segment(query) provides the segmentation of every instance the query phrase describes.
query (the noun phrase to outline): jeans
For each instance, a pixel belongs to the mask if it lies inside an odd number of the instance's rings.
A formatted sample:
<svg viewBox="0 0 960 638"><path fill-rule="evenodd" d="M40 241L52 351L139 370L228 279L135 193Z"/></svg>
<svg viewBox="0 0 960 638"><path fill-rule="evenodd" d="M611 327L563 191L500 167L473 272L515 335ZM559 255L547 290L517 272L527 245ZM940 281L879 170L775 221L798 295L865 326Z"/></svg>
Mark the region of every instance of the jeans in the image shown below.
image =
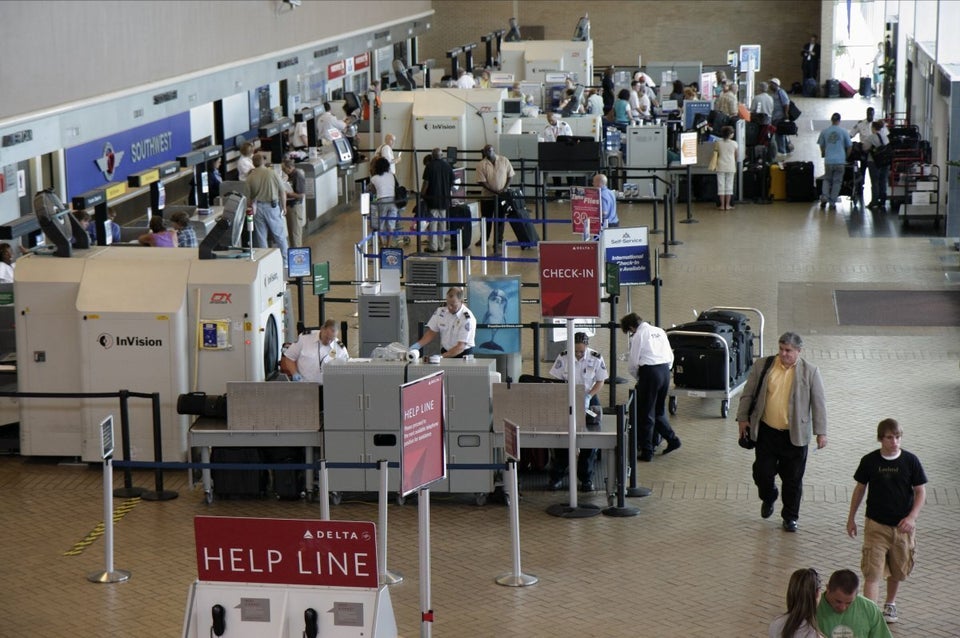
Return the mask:
<svg viewBox="0 0 960 638"><path fill-rule="evenodd" d="M822 184L822 191L820 199L821 203L825 202L832 206L836 204L840 191L844 175L845 168L845 164L825 164L825 172Z"/></svg>
<svg viewBox="0 0 960 638"><path fill-rule="evenodd" d="M268 247L268 230L281 254L284 266L286 266L288 246L286 223L279 206L272 206L270 202L264 202L256 201L254 207L254 247L264 248Z"/></svg>
<svg viewBox="0 0 960 638"><path fill-rule="evenodd" d="M871 181L871 196L872 202L883 206L886 202L887 196L887 184L889 177L889 166L880 167L876 166L872 161L867 164Z"/></svg>

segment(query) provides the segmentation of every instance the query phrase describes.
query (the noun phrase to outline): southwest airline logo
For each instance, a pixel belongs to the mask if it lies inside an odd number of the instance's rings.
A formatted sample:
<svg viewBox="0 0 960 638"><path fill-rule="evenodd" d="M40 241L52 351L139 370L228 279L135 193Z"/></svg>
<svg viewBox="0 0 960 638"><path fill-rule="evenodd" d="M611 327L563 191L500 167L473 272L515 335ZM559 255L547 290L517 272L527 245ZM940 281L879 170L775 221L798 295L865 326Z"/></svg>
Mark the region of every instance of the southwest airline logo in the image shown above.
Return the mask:
<svg viewBox="0 0 960 638"><path fill-rule="evenodd" d="M94 161L108 183L113 180L114 174L122 161L124 155L124 151L114 151L111 142L105 142L102 156Z"/></svg>

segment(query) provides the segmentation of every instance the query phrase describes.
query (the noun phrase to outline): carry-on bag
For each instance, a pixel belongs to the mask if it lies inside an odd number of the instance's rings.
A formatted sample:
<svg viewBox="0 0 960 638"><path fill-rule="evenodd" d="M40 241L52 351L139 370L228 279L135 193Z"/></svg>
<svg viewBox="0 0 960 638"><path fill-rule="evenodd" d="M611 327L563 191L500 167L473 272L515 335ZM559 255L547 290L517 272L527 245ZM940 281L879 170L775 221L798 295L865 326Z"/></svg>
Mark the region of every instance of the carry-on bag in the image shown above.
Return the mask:
<svg viewBox="0 0 960 638"><path fill-rule="evenodd" d="M524 203L524 199L522 191L518 189L509 189L502 200L501 205L506 218L510 220L510 225L518 241L522 243L536 244L540 241L538 233L534 224L530 222Z"/></svg>
<svg viewBox="0 0 960 638"><path fill-rule="evenodd" d="M813 162L785 162L784 167L786 174L786 201L803 202L812 202L818 198L815 185L814 167Z"/></svg>
<svg viewBox="0 0 960 638"><path fill-rule="evenodd" d="M851 98L855 96L857 92L848 82L844 81L839 81L839 89L840 97L847 98Z"/></svg>
<svg viewBox="0 0 960 638"><path fill-rule="evenodd" d="M462 244L464 249L471 247L472 237L472 227L473 221L471 217L471 211L467 205L453 205L448 210L448 217L450 218L449 227L451 231L461 231L462 235ZM455 242L455 238L451 238L451 242Z"/></svg>
<svg viewBox="0 0 960 638"><path fill-rule="evenodd" d="M267 472L263 470L252 469L248 470L213 469L211 473L213 482L213 493L218 497L258 498L264 494L267 484ZM257 464L262 462L262 457L258 448L248 447L213 447L211 454L211 463Z"/></svg>

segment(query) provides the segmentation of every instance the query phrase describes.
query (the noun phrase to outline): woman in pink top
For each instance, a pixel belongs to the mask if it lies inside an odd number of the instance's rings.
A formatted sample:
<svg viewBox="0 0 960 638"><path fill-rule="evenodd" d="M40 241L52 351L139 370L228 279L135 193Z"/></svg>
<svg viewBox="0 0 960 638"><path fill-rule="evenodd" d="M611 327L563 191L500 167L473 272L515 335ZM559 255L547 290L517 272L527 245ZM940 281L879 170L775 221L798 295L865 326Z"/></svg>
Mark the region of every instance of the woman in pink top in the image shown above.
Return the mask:
<svg viewBox="0 0 960 638"><path fill-rule="evenodd" d="M173 230L168 230L162 218L155 215L151 217L149 225L150 232L140 236L137 241L143 245L157 247L177 247L177 233Z"/></svg>

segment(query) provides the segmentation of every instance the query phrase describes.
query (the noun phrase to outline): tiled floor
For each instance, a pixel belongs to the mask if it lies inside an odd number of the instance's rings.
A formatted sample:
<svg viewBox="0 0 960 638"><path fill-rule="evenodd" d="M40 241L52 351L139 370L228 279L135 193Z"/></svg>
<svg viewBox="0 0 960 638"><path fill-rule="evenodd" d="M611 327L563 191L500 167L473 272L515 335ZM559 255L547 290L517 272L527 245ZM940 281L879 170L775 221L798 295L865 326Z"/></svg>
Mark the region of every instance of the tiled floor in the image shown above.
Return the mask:
<svg viewBox="0 0 960 638"><path fill-rule="evenodd" d="M933 228L915 228L905 235L885 217L865 220L844 202L836 213L805 204L739 205L725 214L704 203L695 206L696 224L677 225L676 258L661 260L663 324L691 320L693 310L718 305L757 307L766 315L765 346L769 353L782 330L796 330L806 338L805 357L820 367L826 384L829 416L829 446L809 456L799 534L784 534L777 516L763 521L750 475L751 454L737 447L735 420L719 418L718 401L681 397L673 424L683 441L683 449L639 467L639 482L654 491L649 497L629 501L641 511L637 517L570 520L548 516L544 510L564 497L535 488L535 478L528 479L520 509L523 569L541 580L529 588L501 587L493 579L511 568L507 509L496 503L477 508L468 497L434 495L432 513L432 595L435 636L765 637L767 622L781 611L788 575L799 566L814 566L824 574L841 567L858 569L860 542L845 536L844 525L857 459L877 445L873 435L878 420L895 416L905 428L904 446L919 454L929 475L928 502L920 517L918 566L898 598L901 621L892 631L899 638L960 636L956 598L960 587L958 435L960 328L838 327L831 292L837 286L926 289L947 286L940 257L949 250L930 241ZM317 503L221 500L205 506L201 491L188 489L183 474L166 475L166 488L179 490L179 499L165 502L136 502L116 523L116 567L133 573L128 583L93 585L85 577L104 568L103 538L83 542L102 520L101 469L57 464L51 460L0 457L0 502L4 533L0 542L2 636L176 636L181 630L188 587L196 576L192 518L205 514L300 518L319 517ZM407 578L390 590L401 633L409 638L420 633L416 505L390 506L389 567ZM310 241L316 259L331 259L333 279L352 279L352 244L360 234L356 211L344 214ZM805 100L804 117L823 119L835 108L850 122L861 115L866 102ZM377 507L371 502L349 500L331 510L334 518L376 520ZM645 316L653 315L653 290L635 288L630 296L633 308ZM624 206L621 211L623 226L649 224L648 208ZM814 134L806 129L797 142L797 159L815 159ZM351 321L350 342L356 344L354 308L330 304L326 315ZM152 487L153 474L136 473L136 484ZM510 269L534 281L532 264ZM534 321L538 307L527 305L523 320ZM600 335L591 344L609 351ZM553 205L550 216L562 216L561 207ZM585 500L603 504L599 493Z"/></svg>

